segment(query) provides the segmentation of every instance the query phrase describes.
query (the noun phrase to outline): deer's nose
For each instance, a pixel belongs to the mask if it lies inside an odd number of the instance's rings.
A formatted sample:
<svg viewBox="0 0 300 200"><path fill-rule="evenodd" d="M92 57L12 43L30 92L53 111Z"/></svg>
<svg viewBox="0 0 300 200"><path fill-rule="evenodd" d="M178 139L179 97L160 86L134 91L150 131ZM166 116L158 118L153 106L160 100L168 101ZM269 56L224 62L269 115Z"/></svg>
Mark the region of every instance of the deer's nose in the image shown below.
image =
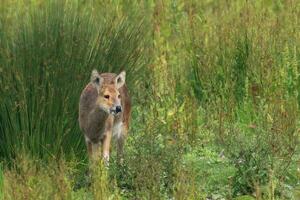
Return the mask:
<svg viewBox="0 0 300 200"><path fill-rule="evenodd" d="M116 106L116 113L122 112L122 107L120 106Z"/></svg>

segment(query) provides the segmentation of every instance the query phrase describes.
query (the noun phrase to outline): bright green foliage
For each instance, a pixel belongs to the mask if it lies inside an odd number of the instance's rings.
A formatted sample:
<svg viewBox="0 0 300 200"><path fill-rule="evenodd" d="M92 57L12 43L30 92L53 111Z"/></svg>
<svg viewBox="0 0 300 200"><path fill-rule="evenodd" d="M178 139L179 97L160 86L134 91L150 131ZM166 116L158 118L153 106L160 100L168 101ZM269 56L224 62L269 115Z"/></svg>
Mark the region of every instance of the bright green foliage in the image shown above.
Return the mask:
<svg viewBox="0 0 300 200"><path fill-rule="evenodd" d="M255 198L251 196L247 195L243 195L245 196L241 196L234 199L235 200L254 200Z"/></svg>
<svg viewBox="0 0 300 200"><path fill-rule="evenodd" d="M136 1L122 0L87 1L79 0L2 0L0 4L0 104L0 159L4 161L3 179L0 172L0 187L3 181L4 199L214 199L299 199L299 156L300 56L299 52L300 42L300 1L264 0L253 1L179 0ZM92 167L88 164L84 140L78 126L78 104L80 93L89 80L90 73L95 67L98 71L119 73L122 69L127 71L126 81L133 101L132 121L125 149L124 163L120 165L116 163L114 150L108 170L101 164Z"/></svg>

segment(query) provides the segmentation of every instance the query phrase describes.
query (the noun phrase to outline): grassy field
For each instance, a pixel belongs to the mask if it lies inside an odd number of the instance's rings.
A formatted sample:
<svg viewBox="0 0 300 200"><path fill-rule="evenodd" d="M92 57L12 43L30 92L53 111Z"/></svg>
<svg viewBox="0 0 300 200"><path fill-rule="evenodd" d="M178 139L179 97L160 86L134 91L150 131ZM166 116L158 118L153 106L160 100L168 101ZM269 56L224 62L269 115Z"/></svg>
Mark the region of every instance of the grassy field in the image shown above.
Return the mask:
<svg viewBox="0 0 300 200"><path fill-rule="evenodd" d="M300 1L294 0L221 1L213 0L167 0L147 1L107 0L101 1L83 0L0 0L0 104L0 200L41 199L186 199L220 200L224 199L247 200L255 199L268 200L300 199L300 151L299 147L300 65ZM80 93L88 82L93 68L101 72L119 73L122 69L127 71L126 81L133 101L132 120L126 145L123 165L117 164L114 146L109 168L104 167L102 163L93 168L89 167L84 139L78 125L78 106Z"/></svg>

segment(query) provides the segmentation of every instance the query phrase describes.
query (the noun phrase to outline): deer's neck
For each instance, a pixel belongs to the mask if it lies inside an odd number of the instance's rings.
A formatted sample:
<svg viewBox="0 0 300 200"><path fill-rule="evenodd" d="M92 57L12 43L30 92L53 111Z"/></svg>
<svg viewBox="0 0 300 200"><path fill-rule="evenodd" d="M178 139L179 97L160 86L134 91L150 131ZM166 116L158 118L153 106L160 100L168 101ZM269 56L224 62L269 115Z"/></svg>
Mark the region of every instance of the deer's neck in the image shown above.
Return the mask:
<svg viewBox="0 0 300 200"><path fill-rule="evenodd" d="M95 108L93 114L94 112L94 116L96 121L95 120L96 124L98 124L102 126L100 127L104 127L106 121L109 115L106 112L99 108Z"/></svg>
<svg viewBox="0 0 300 200"><path fill-rule="evenodd" d="M90 139L94 139L96 140L101 139L105 130L105 126L106 120L107 120L109 115L104 111L99 108L94 108L96 109L93 109L89 116L89 120L88 121L89 126L88 134L90 138Z"/></svg>

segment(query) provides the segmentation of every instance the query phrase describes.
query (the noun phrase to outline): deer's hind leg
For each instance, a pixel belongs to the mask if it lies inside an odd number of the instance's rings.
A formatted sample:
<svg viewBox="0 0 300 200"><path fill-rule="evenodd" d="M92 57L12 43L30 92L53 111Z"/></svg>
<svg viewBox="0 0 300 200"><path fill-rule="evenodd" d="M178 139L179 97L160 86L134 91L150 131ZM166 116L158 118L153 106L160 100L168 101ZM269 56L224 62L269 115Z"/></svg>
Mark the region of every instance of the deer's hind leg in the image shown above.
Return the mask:
<svg viewBox="0 0 300 200"><path fill-rule="evenodd" d="M114 130L114 135L116 140L117 154L117 160L120 164L121 163L123 162L124 150L124 146L127 135L128 129L126 125L124 123L120 122L120 123L115 125Z"/></svg>

